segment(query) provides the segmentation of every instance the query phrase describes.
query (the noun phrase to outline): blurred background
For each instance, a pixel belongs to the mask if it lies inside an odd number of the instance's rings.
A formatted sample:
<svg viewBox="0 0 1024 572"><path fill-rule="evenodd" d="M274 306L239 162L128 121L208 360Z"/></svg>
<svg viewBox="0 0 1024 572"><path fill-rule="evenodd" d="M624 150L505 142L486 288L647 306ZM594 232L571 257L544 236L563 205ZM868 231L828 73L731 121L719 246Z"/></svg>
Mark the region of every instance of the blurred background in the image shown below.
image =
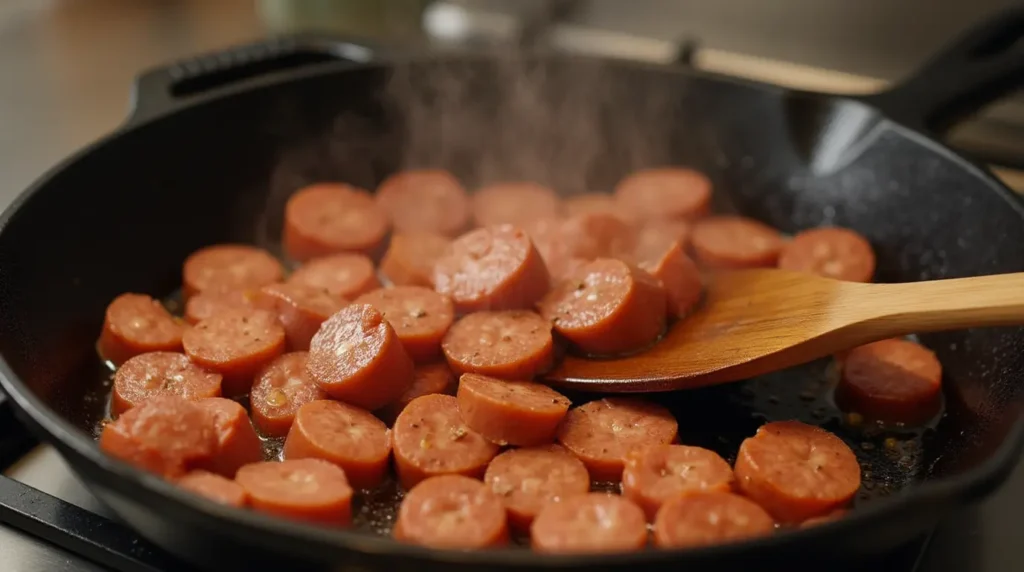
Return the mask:
<svg viewBox="0 0 1024 572"><path fill-rule="evenodd" d="M131 78L146 67L238 43L297 30L318 30L375 37L411 46L442 43L468 45L509 41L538 20L557 14L550 41L554 48L656 60L671 60L682 41L697 42L697 66L803 88L837 92L860 92L878 89L920 65L927 56L966 27L1015 1L1005 0L637 0L599 0L568 2L547 0L71 0L0 0L0 191L8 200L42 171L77 148L116 128L126 114ZM1024 105L1013 98L998 105L951 136L956 145L996 162L1018 162L1024 148Z"/></svg>

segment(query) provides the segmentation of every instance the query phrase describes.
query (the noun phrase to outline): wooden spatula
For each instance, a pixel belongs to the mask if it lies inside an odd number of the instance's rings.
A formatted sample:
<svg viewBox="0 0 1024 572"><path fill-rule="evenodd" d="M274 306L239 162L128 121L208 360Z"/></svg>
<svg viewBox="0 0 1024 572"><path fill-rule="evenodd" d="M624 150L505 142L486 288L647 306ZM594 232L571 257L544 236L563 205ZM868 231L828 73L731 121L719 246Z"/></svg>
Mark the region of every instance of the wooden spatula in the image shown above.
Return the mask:
<svg viewBox="0 0 1024 572"><path fill-rule="evenodd" d="M799 364L869 342L912 333L986 326L1024 325L1024 273L896 284L867 284L843 282L800 273L770 269L727 272L712 277L703 304L693 316L676 323L658 344L646 351L627 357L599 361L569 356L546 377L555 384L575 389L616 392L644 392L691 388L743 379Z"/></svg>

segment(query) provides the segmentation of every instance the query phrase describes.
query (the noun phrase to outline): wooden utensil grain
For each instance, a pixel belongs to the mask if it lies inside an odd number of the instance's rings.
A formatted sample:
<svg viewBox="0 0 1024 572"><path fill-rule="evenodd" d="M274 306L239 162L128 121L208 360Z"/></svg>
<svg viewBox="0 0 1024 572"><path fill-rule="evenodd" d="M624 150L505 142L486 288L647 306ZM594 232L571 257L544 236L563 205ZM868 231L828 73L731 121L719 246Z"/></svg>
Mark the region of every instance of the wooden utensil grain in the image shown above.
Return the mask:
<svg viewBox="0 0 1024 572"><path fill-rule="evenodd" d="M1024 273L1020 273L897 284L866 284L836 281L812 275L772 269L725 272L712 276L702 305L691 317L677 322L653 348L630 356L611 359L591 359L569 356L545 377L554 384L581 390L615 392L645 392L685 389L739 380L800 364L879 339L915 333L976 327L1024 324Z"/></svg>

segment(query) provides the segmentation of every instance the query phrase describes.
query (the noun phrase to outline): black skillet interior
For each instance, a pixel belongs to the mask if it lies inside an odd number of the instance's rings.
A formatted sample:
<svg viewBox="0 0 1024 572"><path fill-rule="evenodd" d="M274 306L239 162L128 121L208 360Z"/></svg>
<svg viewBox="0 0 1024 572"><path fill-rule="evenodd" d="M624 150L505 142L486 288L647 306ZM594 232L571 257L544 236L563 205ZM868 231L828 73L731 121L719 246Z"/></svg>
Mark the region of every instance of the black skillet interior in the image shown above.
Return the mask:
<svg viewBox="0 0 1024 572"><path fill-rule="evenodd" d="M643 167L683 163L705 172L715 181L717 209L750 215L788 232L822 224L846 225L867 235L879 255L877 281L907 281L1024 270L1024 210L1009 193L976 168L925 138L895 125L863 102L796 93L659 67L571 58L452 58L367 66L332 63L299 45L283 57L312 67L280 73L207 97L194 96L232 74L198 72L200 80L166 81L171 96L199 101L166 115L149 108L135 123L53 171L7 213L0 234L0 347L4 385L31 424L58 447L101 498L157 543L209 565L270 556L249 549L257 544L295 564L334 559L377 565L408 564L406 554L434 564L496 562L507 566L594 565L595 559L540 559L524 553L499 557L434 553L308 529L209 507L98 456L88 438L102 411L101 371L93 349L105 306L117 294L129 290L163 295L178 287L181 260L199 246L233 240L276 248L282 204L292 190L312 181L342 180L370 188L388 173L402 167L439 166L451 169L469 186L503 178L536 179L567 193L609 189L623 175ZM733 455L740 440L766 419L797 418L824 425L847 438L866 464L863 497L887 496L839 525L736 547L602 559L606 565L723 563L709 558L845 551L877 552L910 538L934 523L946 506L984 494L1006 474L1020 446L1019 412L1024 394L1024 330L1001 327L923 336L945 365L946 415L926 432L865 432L844 427L829 402L830 364L821 362L734 385L657 397L674 408L684 441ZM956 93L935 100L936 109L963 101ZM233 521L233 526L194 510L196 506Z"/></svg>

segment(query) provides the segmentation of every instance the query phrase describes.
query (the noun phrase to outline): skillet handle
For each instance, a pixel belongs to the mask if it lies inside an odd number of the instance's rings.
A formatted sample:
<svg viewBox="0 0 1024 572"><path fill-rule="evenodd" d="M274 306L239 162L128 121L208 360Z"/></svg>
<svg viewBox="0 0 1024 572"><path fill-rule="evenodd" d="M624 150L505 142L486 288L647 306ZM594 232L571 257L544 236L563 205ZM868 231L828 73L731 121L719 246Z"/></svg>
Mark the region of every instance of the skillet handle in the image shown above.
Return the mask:
<svg viewBox="0 0 1024 572"><path fill-rule="evenodd" d="M891 118L907 126L924 132L941 135L958 122L977 112L985 105L1010 92L1024 82L1024 8L1012 8L1001 12L966 32L952 44L926 62L922 68L887 91L859 98L864 102L880 109Z"/></svg>
<svg viewBox="0 0 1024 572"><path fill-rule="evenodd" d="M382 52L381 48L361 40L355 41L316 35L298 35L270 39L197 56L168 65L147 70L136 78L131 93L131 111L127 120L129 126L152 119L188 105L289 71L340 62L363 63L376 59Z"/></svg>

